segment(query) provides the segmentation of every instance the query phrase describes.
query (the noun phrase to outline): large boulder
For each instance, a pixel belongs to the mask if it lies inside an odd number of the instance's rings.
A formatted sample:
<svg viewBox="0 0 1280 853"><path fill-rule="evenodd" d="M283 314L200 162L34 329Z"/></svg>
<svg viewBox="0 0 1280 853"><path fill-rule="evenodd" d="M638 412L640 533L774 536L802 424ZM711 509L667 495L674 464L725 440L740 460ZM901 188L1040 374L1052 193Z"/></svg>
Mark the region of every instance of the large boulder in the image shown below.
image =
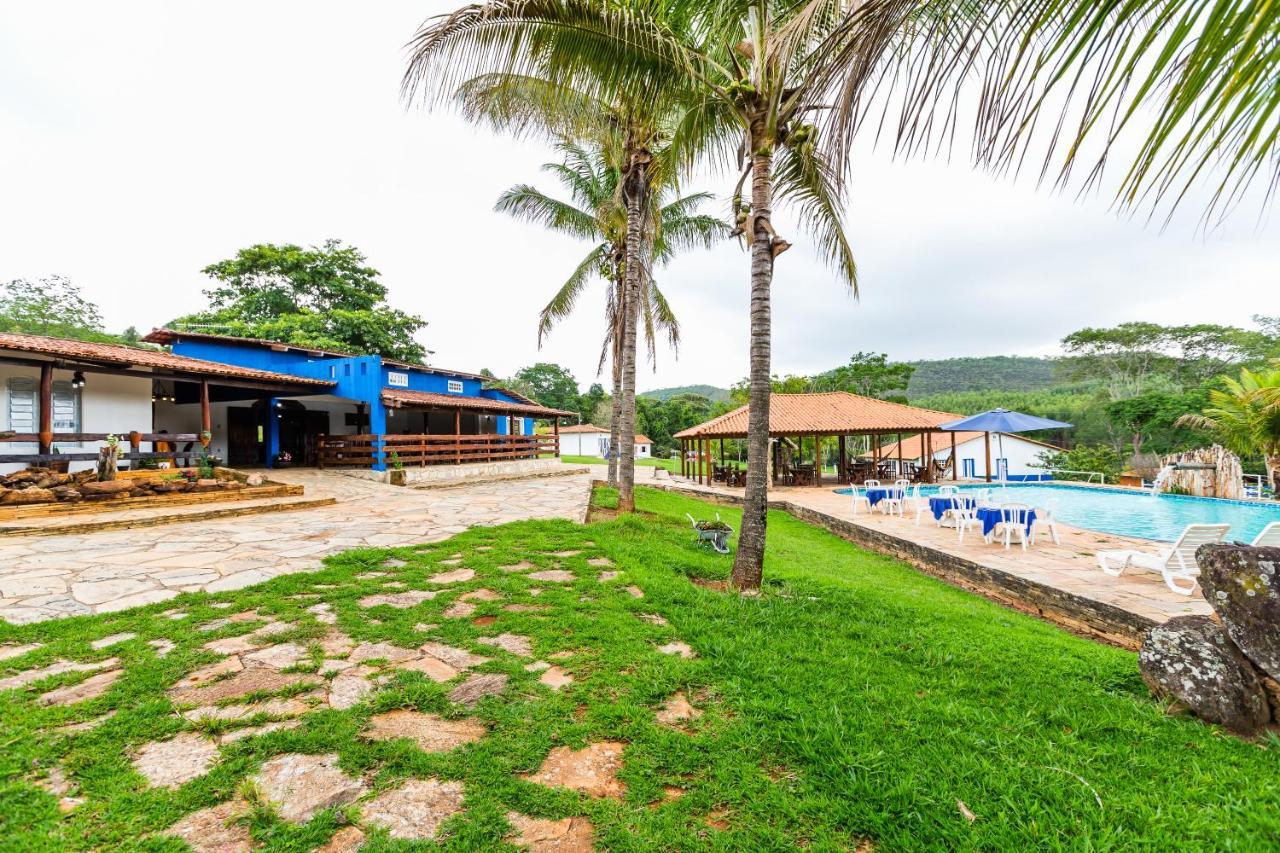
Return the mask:
<svg viewBox="0 0 1280 853"><path fill-rule="evenodd" d="M51 491L57 500L73 502L82 500L82 495L76 488L70 485L63 485L52 488Z"/></svg>
<svg viewBox="0 0 1280 853"><path fill-rule="evenodd" d="M1183 616L1150 629L1144 637L1139 653L1139 664L1143 679L1158 696L1172 697L1198 717L1244 735L1254 734L1269 723L1271 713L1260 677L1249 662L1234 645L1222 627L1207 616Z"/></svg>
<svg viewBox="0 0 1280 853"><path fill-rule="evenodd" d="M109 480L107 481L90 481L82 483L79 488L84 495L111 495L124 493L133 489L133 484L127 480Z"/></svg>
<svg viewBox="0 0 1280 853"><path fill-rule="evenodd" d="M0 499L0 503L7 505L19 505L52 502L56 500L54 493L46 489L32 487L20 490L14 490L6 491Z"/></svg>
<svg viewBox="0 0 1280 853"><path fill-rule="evenodd" d="M1205 597L1223 622L1227 632L1235 644L1255 665L1273 679L1280 680L1280 548L1222 544L1201 546L1197 551L1196 558L1201 570L1201 585Z"/></svg>

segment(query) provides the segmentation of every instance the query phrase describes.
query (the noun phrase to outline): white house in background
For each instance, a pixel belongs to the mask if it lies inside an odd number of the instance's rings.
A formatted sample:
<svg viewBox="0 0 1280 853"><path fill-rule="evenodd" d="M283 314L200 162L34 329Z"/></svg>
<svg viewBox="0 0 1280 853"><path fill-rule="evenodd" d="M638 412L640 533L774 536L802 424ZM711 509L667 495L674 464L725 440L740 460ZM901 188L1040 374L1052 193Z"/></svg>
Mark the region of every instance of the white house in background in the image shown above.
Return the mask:
<svg viewBox="0 0 1280 853"><path fill-rule="evenodd" d="M560 428L560 456L584 456L605 458L610 442L610 429L601 428L589 423ZM649 458L652 454L652 441L646 436L638 433L635 437L635 455L639 458Z"/></svg>
<svg viewBox="0 0 1280 853"><path fill-rule="evenodd" d="M990 441L991 479L1000 479L1002 467L1006 479L1024 479L1043 476L1046 472L1040 467L1040 454L1063 449L1050 444L1014 434L991 433ZM988 474L986 445L983 432L955 432L955 452L959 463L958 474L961 479L986 479ZM902 441L902 460L923 464L923 436L916 435ZM935 433L933 437L933 459L946 465L951 455L950 433ZM886 460L896 460L898 456L898 443L881 446L880 458Z"/></svg>

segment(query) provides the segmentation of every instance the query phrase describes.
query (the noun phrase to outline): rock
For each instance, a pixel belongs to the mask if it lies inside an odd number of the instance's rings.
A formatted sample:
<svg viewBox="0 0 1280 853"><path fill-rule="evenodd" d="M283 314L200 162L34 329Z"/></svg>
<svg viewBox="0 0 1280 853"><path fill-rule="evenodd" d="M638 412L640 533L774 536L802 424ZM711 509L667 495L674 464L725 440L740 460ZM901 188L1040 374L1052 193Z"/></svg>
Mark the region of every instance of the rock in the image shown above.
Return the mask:
<svg viewBox="0 0 1280 853"><path fill-rule="evenodd" d="M551 666L543 672L539 679L540 683L554 690L558 690L572 683L575 678L558 666Z"/></svg>
<svg viewBox="0 0 1280 853"><path fill-rule="evenodd" d="M573 581L577 578L572 572L565 570L542 570L544 571L534 572L527 575L530 579L553 582L569 582Z"/></svg>
<svg viewBox="0 0 1280 853"><path fill-rule="evenodd" d="M307 608L307 612L313 614L320 623L331 625L337 624L337 617L330 604L322 602Z"/></svg>
<svg viewBox="0 0 1280 853"><path fill-rule="evenodd" d="M6 491L0 498L0 503L7 505L22 505L51 502L55 501L56 497L51 490L36 488L26 488L28 489Z"/></svg>
<svg viewBox="0 0 1280 853"><path fill-rule="evenodd" d="M488 662L489 658L473 654L464 650L439 643L429 642L419 647L421 652L436 658L458 669L467 669Z"/></svg>
<svg viewBox="0 0 1280 853"><path fill-rule="evenodd" d="M277 698L249 704L211 705L202 706L182 713L183 717L192 722L211 720L236 722L249 719L260 714L279 717L293 717L302 715L313 709L301 698Z"/></svg>
<svg viewBox="0 0 1280 853"><path fill-rule="evenodd" d="M148 646L155 650L157 657L165 657L177 647L174 642L165 638L159 638L148 641Z"/></svg>
<svg viewBox="0 0 1280 853"><path fill-rule="evenodd" d="M598 574L597 581L603 583L615 580L623 573L619 571L605 571Z"/></svg>
<svg viewBox="0 0 1280 853"><path fill-rule="evenodd" d="M360 828L353 826L346 826L335 832L328 842L317 849L315 853L353 853L359 849L365 840L365 834Z"/></svg>
<svg viewBox="0 0 1280 853"><path fill-rule="evenodd" d="M608 557L595 557L587 560L588 565L595 567L603 568L612 567L614 564Z"/></svg>
<svg viewBox="0 0 1280 853"><path fill-rule="evenodd" d="M318 642L322 652L327 657L340 657L348 655L355 647L355 642L346 633L331 627Z"/></svg>
<svg viewBox="0 0 1280 853"><path fill-rule="evenodd" d="M217 745L201 735L193 733L182 733L169 740L149 743L141 747L132 763L136 771L147 779L149 786L177 789L187 782L206 774L219 755Z"/></svg>
<svg viewBox="0 0 1280 853"><path fill-rule="evenodd" d="M297 823L306 823L319 810L343 805L359 797L366 790L363 782L344 773L338 766L337 754L315 755L290 753L274 757L267 761L253 779L269 802L277 805L280 817L285 820Z"/></svg>
<svg viewBox="0 0 1280 853"><path fill-rule="evenodd" d="M170 689L169 698L176 704L187 704L208 705L254 693L276 692L299 684L315 685L320 683L316 677L299 674L288 674L261 667L253 667L237 673L230 678L206 685L183 689Z"/></svg>
<svg viewBox="0 0 1280 853"><path fill-rule="evenodd" d="M631 597L639 599L644 597L644 592L637 586L632 585L625 587L625 590Z"/></svg>
<svg viewBox="0 0 1280 853"><path fill-rule="evenodd" d="M527 657L531 656L531 645L532 641L530 637L509 633L503 633L496 636L477 638L476 642L496 647L516 655Z"/></svg>
<svg viewBox="0 0 1280 853"><path fill-rule="evenodd" d="M424 752L447 752L465 744L477 741L488 733L484 724L471 720L449 720L436 715L401 709L373 716L370 720L370 728L363 736L373 740L411 739Z"/></svg>
<svg viewBox="0 0 1280 853"><path fill-rule="evenodd" d="M656 626L668 626L669 622L663 617L657 614L651 614L639 613L635 616L643 621Z"/></svg>
<svg viewBox="0 0 1280 853"><path fill-rule="evenodd" d="M697 655L689 645L681 641L673 641L656 648L661 653L671 655L677 655L682 658L689 659L695 658Z"/></svg>
<svg viewBox="0 0 1280 853"><path fill-rule="evenodd" d="M470 602L459 600L450 605L442 614L444 618L465 618L470 616L476 611L476 605Z"/></svg>
<svg viewBox="0 0 1280 853"><path fill-rule="evenodd" d="M117 669L99 673L92 676L79 683L46 692L38 698L41 705L60 705L64 706L74 704L101 696L108 690L124 672Z"/></svg>
<svg viewBox="0 0 1280 853"><path fill-rule="evenodd" d="M136 638L138 634L131 632L121 632L103 637L90 643L90 647L95 650L99 650Z"/></svg>
<svg viewBox="0 0 1280 853"><path fill-rule="evenodd" d="M268 642L264 639L258 638L251 635L243 635L234 637L230 637L204 643L203 648L220 654L231 655L252 651L261 647Z"/></svg>
<svg viewBox="0 0 1280 853"><path fill-rule="evenodd" d="M421 672L434 681L442 683L458 676L459 670L447 663L431 655L424 655L422 657L397 666L398 669Z"/></svg>
<svg viewBox="0 0 1280 853"><path fill-rule="evenodd" d="M248 475L244 484L250 487L257 487L261 486L267 481L263 474L255 472Z"/></svg>
<svg viewBox="0 0 1280 853"><path fill-rule="evenodd" d="M454 688L448 695L450 701L461 704L469 708L475 707L483 697L500 694L507 684L508 678L507 674L486 673L472 675L461 684Z"/></svg>
<svg viewBox="0 0 1280 853"><path fill-rule="evenodd" d="M368 596L359 600L360 606L366 608L384 605L399 609L407 609L435 597L439 592L433 591L409 590L409 591L389 594L385 593Z"/></svg>
<svg viewBox="0 0 1280 853"><path fill-rule="evenodd" d="M1270 717L1270 710L1260 679L1252 667L1230 640L1223 628L1206 616L1185 616L1175 618L1148 631L1144 637L1139 653L1139 664L1143 679L1157 695L1173 697L1201 719L1222 725L1240 734L1253 734L1266 725Z"/></svg>
<svg viewBox="0 0 1280 853"><path fill-rule="evenodd" d="M499 569L504 572L510 573L523 572L534 567L534 564L526 560L513 564L500 566Z"/></svg>
<svg viewBox="0 0 1280 853"><path fill-rule="evenodd" d="M1260 669L1273 679L1280 679L1280 547L1255 548L1247 546L1218 544L1202 546L1197 550L1196 558L1201 570L1200 584L1205 597L1221 619L1234 644Z"/></svg>
<svg viewBox="0 0 1280 853"><path fill-rule="evenodd" d="M252 839L248 824L243 818L250 812L245 801L237 799L191 813L170 827L165 833L185 841L197 853L248 853L252 848Z"/></svg>
<svg viewBox="0 0 1280 853"><path fill-rule="evenodd" d="M487 602L501 600L502 596L500 594L486 588L482 588L465 593L460 597L460 600L469 601L485 601Z"/></svg>
<svg viewBox="0 0 1280 853"><path fill-rule="evenodd" d="M306 648L296 643L288 642L277 644L245 655L241 658L246 666L263 666L278 670L288 668L308 659L309 654Z"/></svg>
<svg viewBox="0 0 1280 853"><path fill-rule="evenodd" d="M427 582L437 584L449 584L468 581L474 578L475 574L474 570L468 569L457 569L452 571L436 574L426 578Z"/></svg>
<svg viewBox="0 0 1280 853"><path fill-rule="evenodd" d="M108 481L88 481L80 484L80 491L85 495L110 495L123 493L132 490L133 486L132 482L128 480L110 480Z"/></svg>
<svg viewBox="0 0 1280 853"><path fill-rule="evenodd" d="M56 500L66 502L74 502L82 500L83 496L81 492L72 486L65 485L56 487L51 490Z"/></svg>
<svg viewBox="0 0 1280 853"><path fill-rule="evenodd" d="M383 642L373 643L366 642L356 646L349 656L349 660L353 663L360 663L370 660L384 659L392 663L407 660L418 657L418 653L413 650Z"/></svg>
<svg viewBox="0 0 1280 853"><path fill-rule="evenodd" d="M300 720L284 720L271 722L256 726L251 726L233 730L222 735L218 739L219 744L231 743L245 738L267 734L277 731L294 729L302 725Z"/></svg>
<svg viewBox="0 0 1280 853"><path fill-rule="evenodd" d="M451 816L461 811L463 798L463 784L457 781L442 781L431 779L409 779L401 787L385 792L362 805L362 817L367 824L384 826L391 838L406 840L434 838L439 826Z"/></svg>
<svg viewBox="0 0 1280 853"><path fill-rule="evenodd" d="M348 709L356 705L375 690L375 685L361 674L344 671L335 676L330 683L330 689L328 700L330 707L339 710Z"/></svg>
<svg viewBox="0 0 1280 853"><path fill-rule="evenodd" d="M591 853L594 848L592 824L583 817L570 817L557 820L534 818L514 812L508 812L506 818L515 830L503 839L533 853Z"/></svg>
<svg viewBox="0 0 1280 853"><path fill-rule="evenodd" d="M680 722L695 719L700 716L702 712L690 704L682 692L677 692L667 699L660 710L656 714L656 721L661 725L674 726Z"/></svg>
<svg viewBox="0 0 1280 853"><path fill-rule="evenodd" d="M7 677L0 679L0 690L6 690L24 686L53 676L69 672L94 672L117 666L119 662L117 658L113 657L103 661L91 663L81 663L58 659L45 667L23 671Z"/></svg>
<svg viewBox="0 0 1280 853"><path fill-rule="evenodd" d="M218 662L210 664L193 671L174 685L170 692L196 687L215 680L223 676L233 674L244 669L243 664L239 657L233 656Z"/></svg>
<svg viewBox="0 0 1280 853"><path fill-rule="evenodd" d="M41 643L29 643L27 644L8 644L0 645L0 660L5 660L21 656L40 648L45 644Z"/></svg>
<svg viewBox="0 0 1280 853"><path fill-rule="evenodd" d="M564 746L553 748L537 772L521 777L528 781L553 787L562 787L581 792L594 797L607 797L620 799L625 795L626 785L617 779L617 773L623 766L622 757L626 745L618 742L599 742L576 751Z"/></svg>

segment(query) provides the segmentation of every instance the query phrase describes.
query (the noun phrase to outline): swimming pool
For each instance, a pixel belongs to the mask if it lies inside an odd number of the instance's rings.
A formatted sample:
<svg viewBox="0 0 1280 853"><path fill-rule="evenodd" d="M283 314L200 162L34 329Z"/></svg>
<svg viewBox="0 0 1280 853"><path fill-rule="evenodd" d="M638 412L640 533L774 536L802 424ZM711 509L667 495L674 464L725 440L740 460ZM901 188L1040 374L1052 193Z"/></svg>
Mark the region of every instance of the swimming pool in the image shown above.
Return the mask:
<svg viewBox="0 0 1280 853"><path fill-rule="evenodd" d="M999 484L959 486L962 492L991 488L993 502L1018 502L1042 506L1056 498L1056 515L1064 524L1105 533L1170 542L1174 541L1186 526L1193 523L1228 523L1232 526L1227 538L1231 541L1250 541L1271 521L1280 521L1280 503L1264 503L1169 495L1153 495L1134 492L1058 484L1010 484L1002 490ZM937 486L921 487L922 496L937 494ZM850 489L836 490L841 494L850 494Z"/></svg>

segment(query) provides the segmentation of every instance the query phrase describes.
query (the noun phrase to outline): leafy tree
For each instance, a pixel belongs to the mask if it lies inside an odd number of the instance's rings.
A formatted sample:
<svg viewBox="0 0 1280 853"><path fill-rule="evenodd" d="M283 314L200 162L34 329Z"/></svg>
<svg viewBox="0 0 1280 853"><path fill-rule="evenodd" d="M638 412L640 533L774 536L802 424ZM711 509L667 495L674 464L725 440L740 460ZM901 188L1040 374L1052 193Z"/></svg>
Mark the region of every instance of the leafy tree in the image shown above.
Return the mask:
<svg viewBox="0 0 1280 853"><path fill-rule="evenodd" d="M1226 447L1243 456L1259 455L1263 458L1271 488L1275 491L1280 480L1280 364L1269 369L1257 372L1242 368L1238 380L1227 375L1220 378L1221 387L1209 391L1209 404L1201 414L1186 414L1178 423L1207 431L1219 438Z"/></svg>
<svg viewBox="0 0 1280 853"><path fill-rule="evenodd" d="M845 391L869 397L883 397L891 391L907 389L915 368L907 363L889 363L885 353L856 352L847 364L814 376L811 381L812 391Z"/></svg>
<svg viewBox="0 0 1280 853"><path fill-rule="evenodd" d="M1054 469L1054 477L1063 480L1084 480L1088 478L1088 474L1069 474L1065 471L1101 472L1105 477L1107 482L1116 483L1123 469L1124 463L1120 453L1113 447L1099 444L1100 445L1081 445L1066 451L1045 451L1038 455L1039 464L1046 468Z"/></svg>
<svg viewBox="0 0 1280 853"><path fill-rule="evenodd" d="M15 279L0 285L0 331L23 333L82 340L105 342L119 342L119 338L103 331L103 323L98 306L83 296L79 288L64 276L54 275L35 280Z"/></svg>
<svg viewBox="0 0 1280 853"><path fill-rule="evenodd" d="M1109 403L1106 407L1106 415L1117 428L1129 434L1132 453L1136 456L1146 448L1158 452L1168 452L1173 449L1174 433L1182 431L1176 424L1183 414L1201 409L1206 403L1205 396L1201 391L1182 394L1151 392Z"/></svg>
<svg viewBox="0 0 1280 853"><path fill-rule="evenodd" d="M587 393L580 396L577 407L581 418L584 423L593 422L592 418L597 410L609 397L600 383L593 383L589 388Z"/></svg>
<svg viewBox="0 0 1280 853"><path fill-rule="evenodd" d="M534 399L540 404L548 407L571 411L579 410L579 390L577 382L568 370L556 364L539 362L533 365L519 369L508 382L503 385Z"/></svg>
<svg viewBox="0 0 1280 853"><path fill-rule="evenodd" d="M427 324L422 319L386 305L387 290L359 250L330 239L320 246L306 248L293 245L258 244L238 251L235 257L209 265L202 271L218 283L204 292L211 305L206 311L178 318L172 325L219 334L257 338L333 350L380 354L390 358L421 363L429 353L413 336Z"/></svg>

